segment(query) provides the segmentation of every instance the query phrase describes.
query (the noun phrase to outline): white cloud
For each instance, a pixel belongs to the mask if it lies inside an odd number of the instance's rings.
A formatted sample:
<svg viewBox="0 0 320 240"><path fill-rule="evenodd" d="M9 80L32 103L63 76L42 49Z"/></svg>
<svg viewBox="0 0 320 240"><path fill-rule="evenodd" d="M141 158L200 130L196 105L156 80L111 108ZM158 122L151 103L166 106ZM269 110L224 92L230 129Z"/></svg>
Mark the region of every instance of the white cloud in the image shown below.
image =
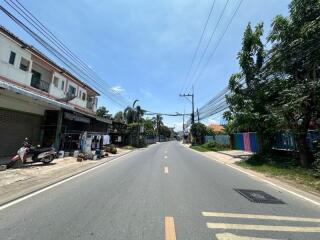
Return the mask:
<svg viewBox="0 0 320 240"><path fill-rule="evenodd" d="M121 93L125 91L125 89L120 86L114 86L109 89L113 92L120 93Z"/></svg>

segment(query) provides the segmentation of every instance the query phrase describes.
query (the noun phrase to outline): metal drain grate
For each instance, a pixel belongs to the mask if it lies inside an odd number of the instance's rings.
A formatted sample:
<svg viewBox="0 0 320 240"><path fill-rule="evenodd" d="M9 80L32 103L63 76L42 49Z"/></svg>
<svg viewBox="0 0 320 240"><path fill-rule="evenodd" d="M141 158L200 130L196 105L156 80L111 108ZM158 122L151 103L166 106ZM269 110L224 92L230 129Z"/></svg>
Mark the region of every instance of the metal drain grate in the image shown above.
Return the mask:
<svg viewBox="0 0 320 240"><path fill-rule="evenodd" d="M233 189L236 191L246 198L250 201L256 203L276 204L286 204L281 200L276 198L262 191L258 190L240 189Z"/></svg>

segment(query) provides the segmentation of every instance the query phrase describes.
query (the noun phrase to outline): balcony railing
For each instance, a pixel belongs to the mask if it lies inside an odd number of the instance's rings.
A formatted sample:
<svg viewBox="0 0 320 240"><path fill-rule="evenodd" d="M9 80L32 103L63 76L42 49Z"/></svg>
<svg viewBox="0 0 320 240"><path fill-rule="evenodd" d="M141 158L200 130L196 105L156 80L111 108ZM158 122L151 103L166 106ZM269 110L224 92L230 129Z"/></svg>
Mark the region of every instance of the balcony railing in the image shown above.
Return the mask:
<svg viewBox="0 0 320 240"><path fill-rule="evenodd" d="M87 100L87 102L86 107L91 110L93 111L94 109L94 104L95 106L94 101Z"/></svg>
<svg viewBox="0 0 320 240"><path fill-rule="evenodd" d="M47 82L42 80L36 80L32 79L31 82L31 86L38 89L42 91L44 91L48 93L49 91L50 83Z"/></svg>

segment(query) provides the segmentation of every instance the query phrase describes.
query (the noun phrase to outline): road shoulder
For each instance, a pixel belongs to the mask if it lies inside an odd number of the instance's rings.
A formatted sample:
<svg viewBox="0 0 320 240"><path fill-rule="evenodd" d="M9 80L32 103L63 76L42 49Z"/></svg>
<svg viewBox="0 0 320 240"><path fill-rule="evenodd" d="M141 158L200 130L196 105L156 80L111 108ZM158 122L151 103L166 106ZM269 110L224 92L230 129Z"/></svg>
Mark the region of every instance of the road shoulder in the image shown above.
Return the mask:
<svg viewBox="0 0 320 240"><path fill-rule="evenodd" d="M0 206L4 205L10 202L42 189L91 169L115 160L119 158L135 151L136 150L124 150L117 154L98 160L89 160L82 162L77 162L76 158L56 159L52 165L47 165L37 164L17 169L10 169L6 171L0 172Z"/></svg>
<svg viewBox="0 0 320 240"><path fill-rule="evenodd" d="M214 152L200 152L190 148L186 144L181 144L186 148L207 158L214 161L232 168L247 175L253 179L266 183L279 190L285 191L302 199L312 203L320 207L320 194L316 192L309 191L301 187L289 182L284 181L284 180L273 177L268 176L262 173L257 172L246 168L243 168L235 164L238 161L243 160L239 158L233 158L225 154Z"/></svg>

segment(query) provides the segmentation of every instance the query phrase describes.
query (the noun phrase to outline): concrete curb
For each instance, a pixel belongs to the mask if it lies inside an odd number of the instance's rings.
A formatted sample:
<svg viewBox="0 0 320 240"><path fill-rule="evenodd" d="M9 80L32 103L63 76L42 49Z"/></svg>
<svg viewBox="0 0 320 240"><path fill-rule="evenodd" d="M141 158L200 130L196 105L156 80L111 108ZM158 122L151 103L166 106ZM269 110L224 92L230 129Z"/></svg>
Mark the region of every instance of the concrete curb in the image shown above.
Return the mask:
<svg viewBox="0 0 320 240"><path fill-rule="evenodd" d="M96 164L86 167L70 174L67 174L51 181L45 182L47 183L36 185L38 186L31 187L25 190L21 191L17 194L14 194L12 197L8 197L2 200L0 200L0 207L1 207L17 200L31 194L48 187L57 183L65 180L75 176L81 173L83 173L92 169L100 166L114 161L118 159L136 151L136 149L132 150L128 152L118 156L116 156L109 160L102 160Z"/></svg>

